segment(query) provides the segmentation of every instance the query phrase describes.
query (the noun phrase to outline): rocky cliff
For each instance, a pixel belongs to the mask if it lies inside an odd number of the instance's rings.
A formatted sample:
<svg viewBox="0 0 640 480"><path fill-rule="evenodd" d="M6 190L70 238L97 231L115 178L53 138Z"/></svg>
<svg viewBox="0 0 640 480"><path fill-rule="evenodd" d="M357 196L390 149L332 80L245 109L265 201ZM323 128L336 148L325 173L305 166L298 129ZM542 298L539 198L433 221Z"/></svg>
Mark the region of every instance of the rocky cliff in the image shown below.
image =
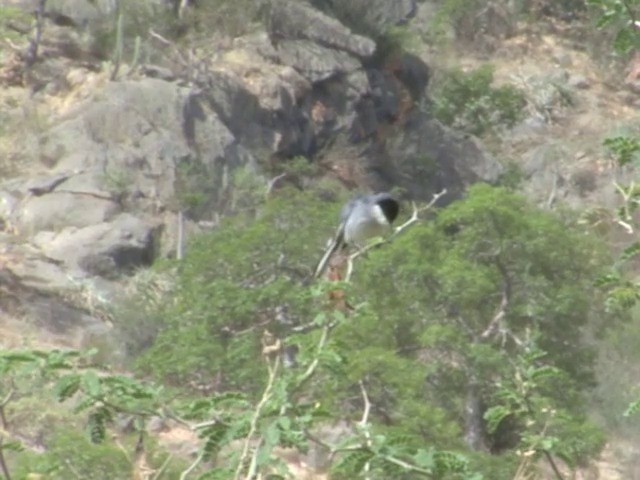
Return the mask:
<svg viewBox="0 0 640 480"><path fill-rule="evenodd" d="M115 293L118 278L175 251L178 212L187 211L185 229L190 232L227 211L234 172L243 168L262 181L295 182L297 176L286 174L289 160L300 156L314 166L319 175L333 177L351 188L379 190L400 187L408 199L423 200L445 186L454 198L472 181L496 181L503 168L474 138L451 131L431 116L428 107L429 67L421 58L400 49L381 49L374 39L388 27L410 21L417 11L416 1L375 1L363 21L371 37L355 33L338 19L305 2L278 0L269 4L267 27L217 45L213 53L185 58L176 46L151 30L159 47L174 51L173 62L103 67L89 37L94 27L111 15L110 2L48 1L41 19L41 42L38 55L28 67L25 50L16 49L5 58L2 74L7 120L22 119L24 131L12 131L12 148L5 149L5 174L0 187L0 216L3 226L3 282L6 292L0 303L5 312L27 317L48 329L55 325L82 330L106 328L82 303L67 301L89 286L102 299ZM194 209L184 196L195 180L204 197ZM341 9L342 18L351 19L364 5ZM36 2L12 2L13 6L29 11Z"/></svg>

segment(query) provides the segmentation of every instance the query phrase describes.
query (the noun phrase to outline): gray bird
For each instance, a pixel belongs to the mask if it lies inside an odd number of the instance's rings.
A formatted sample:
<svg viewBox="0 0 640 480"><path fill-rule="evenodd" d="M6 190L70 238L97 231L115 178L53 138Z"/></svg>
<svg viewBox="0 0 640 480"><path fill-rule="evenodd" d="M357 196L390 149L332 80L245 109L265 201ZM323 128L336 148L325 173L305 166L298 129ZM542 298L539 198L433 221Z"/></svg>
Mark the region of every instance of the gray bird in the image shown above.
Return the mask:
<svg viewBox="0 0 640 480"><path fill-rule="evenodd" d="M358 195L345 204L340 213L340 224L334 238L316 268L314 274L314 278L318 278L325 270L330 258L337 250L345 248L349 245L363 246L367 240L384 234L388 232L399 211L399 203L388 193L380 193L371 195Z"/></svg>

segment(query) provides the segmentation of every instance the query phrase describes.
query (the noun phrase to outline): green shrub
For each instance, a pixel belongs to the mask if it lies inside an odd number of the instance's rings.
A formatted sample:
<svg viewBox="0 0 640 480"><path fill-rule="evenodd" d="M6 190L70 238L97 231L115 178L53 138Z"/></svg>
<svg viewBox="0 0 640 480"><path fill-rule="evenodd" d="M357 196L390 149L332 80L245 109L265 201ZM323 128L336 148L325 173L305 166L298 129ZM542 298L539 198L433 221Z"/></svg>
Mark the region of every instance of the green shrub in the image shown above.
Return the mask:
<svg viewBox="0 0 640 480"><path fill-rule="evenodd" d="M444 123L455 128L477 135L482 135L492 129L502 126L511 127L521 118L525 101L523 93L513 86L492 87L493 79L493 67L486 65L468 73L455 69L445 73L435 86L432 96L434 105L434 115Z"/></svg>
<svg viewBox="0 0 640 480"><path fill-rule="evenodd" d="M46 452L40 453L22 452L17 458L11 470L14 478L28 478L28 474L46 474L47 480L68 480L74 478L81 478L85 480L124 480L130 478L132 467L130 462L123 451L112 443L98 444L91 443L87 437L81 432L61 428L54 433L46 447Z"/></svg>

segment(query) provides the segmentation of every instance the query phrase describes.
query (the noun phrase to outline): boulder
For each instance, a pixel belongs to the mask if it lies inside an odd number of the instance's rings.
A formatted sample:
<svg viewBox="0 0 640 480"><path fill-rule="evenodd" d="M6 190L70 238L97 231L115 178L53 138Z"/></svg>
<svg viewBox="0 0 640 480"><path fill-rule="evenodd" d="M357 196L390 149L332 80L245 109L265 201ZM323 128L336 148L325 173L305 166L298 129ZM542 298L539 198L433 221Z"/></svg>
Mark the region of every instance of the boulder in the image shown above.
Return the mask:
<svg viewBox="0 0 640 480"><path fill-rule="evenodd" d="M70 270L80 270L86 273L107 278L116 278L120 272L130 272L139 267L148 266L153 262L156 254L156 241L158 226L144 221L128 213L119 214L112 222L105 222L81 228L69 227L58 233L48 232L41 232L32 239L48 258L64 263Z"/></svg>
<svg viewBox="0 0 640 480"><path fill-rule="evenodd" d="M392 184L400 185L406 189L410 198L428 200L433 192L446 188L449 193L445 202L460 197L467 185L480 181L495 183L504 171L502 165L486 151L475 137L457 132L445 126L438 121L420 112L414 112L401 131L389 137L384 144L384 149L374 150L371 154L372 174L379 177L378 184L384 179Z"/></svg>
<svg viewBox="0 0 640 480"><path fill-rule="evenodd" d="M403 24L416 15L418 3L414 0L352 0L348 1L338 0L313 0L313 3L319 6L326 5L331 12L346 25L363 30L373 35L383 34L389 27Z"/></svg>
<svg viewBox="0 0 640 480"><path fill-rule="evenodd" d="M356 71L362 67L359 60L346 52L325 47L317 43L307 40L284 40L278 43L277 50L280 60L283 64L292 66L297 71L305 78L312 83L317 83L340 74Z"/></svg>
<svg viewBox="0 0 640 480"><path fill-rule="evenodd" d="M112 200L107 197L102 198L94 196L62 192L58 192L47 195L39 196L32 196L22 203L18 220L20 230L24 232L37 232L43 230L59 230L67 226L82 227L91 225L109 220L115 214L120 210L120 206Z"/></svg>
<svg viewBox="0 0 640 480"><path fill-rule="evenodd" d="M115 13L116 9L116 3L109 0L94 0L90 1L84 0L48 0L46 4L46 11L48 16L59 23L66 21L66 23L78 27L85 28L91 23L102 21L106 15Z"/></svg>
<svg viewBox="0 0 640 480"><path fill-rule="evenodd" d="M72 178L59 187L75 191L82 188L81 178L89 182L91 193L103 192L115 197L135 200L135 208L152 213L175 203L180 193L176 191L179 174L198 168L199 175L206 171L210 194L206 201L212 205L220 197L219 189L228 170L254 162L252 156L244 149L207 101L196 102L198 95L191 90L159 79L145 79L109 83L45 134L41 140L41 158L52 176L62 172L81 171L85 177ZM220 106L220 113L232 115L238 109L246 108L247 104L231 99L228 104ZM255 103L255 99L248 94L244 98Z"/></svg>
<svg viewBox="0 0 640 480"><path fill-rule="evenodd" d="M309 5L299 1L289 0L273 0L269 17L268 28L269 35L274 45L278 46L282 40L292 40L305 39L314 44L335 50L343 51L355 56L365 59L371 57L375 51L375 42L368 38L353 33L339 21L325 14Z"/></svg>

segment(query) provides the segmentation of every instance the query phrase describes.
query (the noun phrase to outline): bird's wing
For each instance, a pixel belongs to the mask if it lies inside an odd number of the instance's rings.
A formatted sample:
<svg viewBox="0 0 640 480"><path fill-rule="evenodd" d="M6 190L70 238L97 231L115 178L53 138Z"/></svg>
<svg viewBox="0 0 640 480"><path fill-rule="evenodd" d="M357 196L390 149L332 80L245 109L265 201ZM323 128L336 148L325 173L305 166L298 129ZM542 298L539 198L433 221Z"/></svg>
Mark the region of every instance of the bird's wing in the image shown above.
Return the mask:
<svg viewBox="0 0 640 480"><path fill-rule="evenodd" d="M342 208L340 214L340 222L345 223L353 211L359 203L366 201L366 196L362 195L357 195L349 200Z"/></svg>

